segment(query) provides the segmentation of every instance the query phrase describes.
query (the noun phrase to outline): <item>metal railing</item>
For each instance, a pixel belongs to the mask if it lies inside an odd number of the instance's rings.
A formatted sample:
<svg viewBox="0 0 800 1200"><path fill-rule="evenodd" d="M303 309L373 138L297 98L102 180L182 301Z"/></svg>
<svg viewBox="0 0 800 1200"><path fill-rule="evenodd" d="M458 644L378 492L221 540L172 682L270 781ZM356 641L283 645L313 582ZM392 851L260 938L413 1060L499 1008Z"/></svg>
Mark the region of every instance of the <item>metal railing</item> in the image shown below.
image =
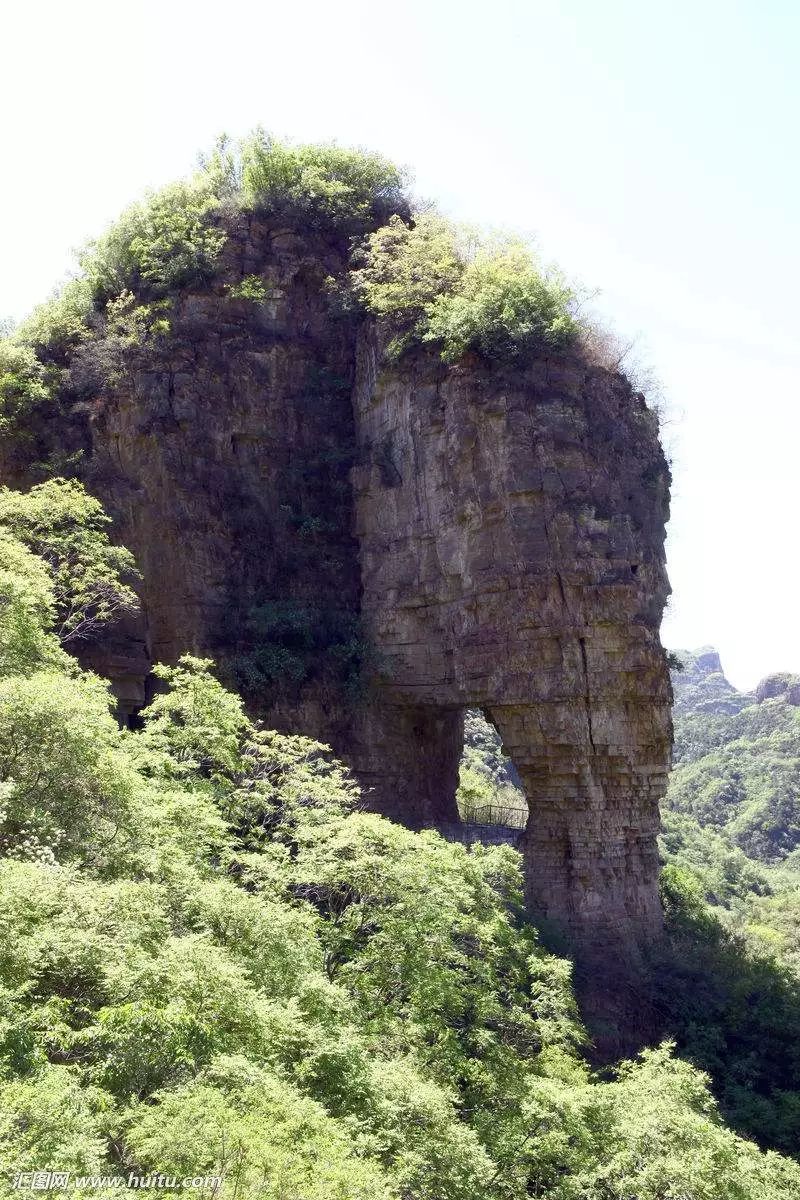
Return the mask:
<svg viewBox="0 0 800 1200"><path fill-rule="evenodd" d="M499 804L471 805L462 803L459 807L462 821L470 825L499 826L523 830L526 826L528 814L527 808L523 806Z"/></svg>

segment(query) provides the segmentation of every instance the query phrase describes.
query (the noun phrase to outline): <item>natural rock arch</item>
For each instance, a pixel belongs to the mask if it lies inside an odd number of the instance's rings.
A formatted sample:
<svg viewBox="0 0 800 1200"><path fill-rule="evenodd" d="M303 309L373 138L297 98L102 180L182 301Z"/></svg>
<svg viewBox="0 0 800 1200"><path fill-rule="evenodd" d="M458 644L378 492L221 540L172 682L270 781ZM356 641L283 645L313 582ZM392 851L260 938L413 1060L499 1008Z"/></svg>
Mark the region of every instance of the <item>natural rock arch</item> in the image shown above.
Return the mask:
<svg viewBox="0 0 800 1200"><path fill-rule="evenodd" d="M230 230L219 275L206 289L173 297L169 336L128 348L101 393L71 405L35 433L41 452L83 450L82 478L113 515L117 538L133 550L142 571L143 622L86 649L86 662L111 678L125 710L141 705L149 664L194 650L233 664L254 642L248 615L287 599L315 614L333 609L357 617L370 652L366 701L349 701L324 674L295 689L272 686L254 697L262 717L276 726L320 737L351 762L374 808L415 827L453 820L463 709L476 705L489 714L522 778L531 812L524 848L528 904L585 945L612 935L635 944L659 930L656 834L671 742L669 678L657 631L668 590L663 549L670 475L658 440L657 419L622 376L584 363L578 355L551 353L523 366L495 366L472 358L447 368L433 350L410 350L398 363L384 361L378 330L332 310L326 280L347 270L348 245L324 233L300 233L251 216ZM229 296L226 287L258 271L270 300L262 305ZM1 463L6 482L26 484L24 463ZM79 365L91 368L91 346Z"/></svg>
<svg viewBox="0 0 800 1200"><path fill-rule="evenodd" d="M657 890L658 803L665 788L671 740L669 679L657 632L668 589L663 562L663 534L668 502L668 473L658 441L656 419L623 378L556 355L520 370L501 372L470 362L447 371L424 355L398 369L382 365L374 337L361 342L354 406L359 457L354 476L356 524L362 575L362 607L371 640L388 666L354 759L382 811L423 825L452 820L463 708L478 705L489 715L521 777L531 811L524 842L527 897L531 909L585 941L613 933L634 941L650 938L662 925Z"/></svg>

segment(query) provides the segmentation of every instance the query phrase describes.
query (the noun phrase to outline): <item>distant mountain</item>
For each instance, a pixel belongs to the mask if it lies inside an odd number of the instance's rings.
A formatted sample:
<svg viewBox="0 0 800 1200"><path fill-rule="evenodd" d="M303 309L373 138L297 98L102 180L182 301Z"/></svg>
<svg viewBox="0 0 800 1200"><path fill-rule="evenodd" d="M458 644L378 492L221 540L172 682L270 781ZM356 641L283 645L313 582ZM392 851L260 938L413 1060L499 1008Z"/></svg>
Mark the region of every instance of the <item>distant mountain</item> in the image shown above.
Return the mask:
<svg viewBox="0 0 800 1200"><path fill-rule="evenodd" d="M702 713L726 715L736 713L753 702L754 694L739 692L725 677L718 651L712 647L706 646L694 651L675 651L674 655L682 664L681 669L673 672L672 677L675 696L674 715L678 716L690 713Z"/></svg>
<svg viewBox="0 0 800 1200"><path fill-rule="evenodd" d="M701 826L723 835L751 859L768 864L784 862L800 845L800 677L788 673L768 675L753 692L740 692L726 679L718 652L709 646L692 652L677 651L682 668L673 672L675 737L674 767L665 808L691 817Z"/></svg>

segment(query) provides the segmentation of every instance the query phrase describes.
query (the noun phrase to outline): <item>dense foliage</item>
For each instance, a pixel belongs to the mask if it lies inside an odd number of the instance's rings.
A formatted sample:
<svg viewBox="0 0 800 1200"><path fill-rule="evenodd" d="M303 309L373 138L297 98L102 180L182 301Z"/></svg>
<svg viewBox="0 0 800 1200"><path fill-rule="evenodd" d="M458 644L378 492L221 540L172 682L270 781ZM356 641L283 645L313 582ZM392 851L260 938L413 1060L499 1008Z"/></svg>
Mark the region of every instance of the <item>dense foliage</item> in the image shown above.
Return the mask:
<svg viewBox="0 0 800 1200"><path fill-rule="evenodd" d="M396 166L378 154L331 144L291 146L260 130L242 142L235 153L223 142L211 163L211 178L215 177L215 167L222 166L228 194L240 194L244 205L258 211L301 214L306 224L316 221L350 234L360 233L381 224L395 213L408 213L408 204L404 191L404 174Z"/></svg>
<svg viewBox="0 0 800 1200"><path fill-rule="evenodd" d="M137 598L129 583L138 577L133 557L125 548L111 545L107 532L110 520L97 500L90 496L77 481L54 479L36 486L24 495L7 488L0 488L0 527L33 552L47 567L52 589L56 632L62 645L89 638L114 618L137 607Z"/></svg>
<svg viewBox="0 0 800 1200"><path fill-rule="evenodd" d="M800 874L797 870L798 822L795 799L800 761L800 710L790 702L792 679L771 680L771 687L757 691L774 693L757 704L755 694L737 692L724 677L717 653L707 648L693 654L679 652L682 668L674 673L676 760L663 815L662 856L666 862L665 895L672 936L670 953L658 955L655 966L659 1003L683 1053L711 1073L728 1119L765 1142L796 1152L800 1142L800 997L797 948L800 942Z"/></svg>
<svg viewBox="0 0 800 1200"><path fill-rule="evenodd" d="M373 228L395 212L407 212L401 171L376 154L330 145L291 145L259 130L238 144L223 138L192 179L176 182L129 208L102 238L88 247L81 260L96 308L128 289L145 300L163 297L181 287L199 287L210 282L224 246L232 216L240 209L302 221L306 228L317 226L350 237Z"/></svg>
<svg viewBox="0 0 800 1200"><path fill-rule="evenodd" d="M786 676L784 691L757 702L753 695L735 692L717 669L699 673L687 655L687 668L677 676L676 766L670 782L669 806L674 812L687 815L704 827L722 834L755 861L774 865L785 861L800 844L800 709L787 694L792 679Z"/></svg>
<svg viewBox="0 0 800 1200"><path fill-rule="evenodd" d="M343 767L309 739L260 731L200 659L159 670L163 689L145 712L141 731L120 730L110 713L107 689L65 654L54 633L56 567L6 531L9 567L0 577L0 782L5 810L0 868L0 1157L6 1192L14 1173L40 1169L72 1172L75 1194L120 1195L129 1173L224 1177L223 1195L325 1200L512 1200L536 1195L572 1200L657 1200L680 1196L706 1200L778 1200L798 1194L800 1171L790 1160L755 1148L722 1126L705 1077L665 1046L623 1066L610 1082L595 1080L580 1058L582 1037L566 962L546 953L521 912L519 859L511 850L451 845L434 833L414 834L361 810L358 791ZM97 534L96 514L89 503L71 507L72 542ZM30 530L39 496L5 498L22 531Z"/></svg>
<svg viewBox="0 0 800 1200"><path fill-rule="evenodd" d="M489 359L511 361L551 347L565 346L576 334L576 322L571 314L574 294L557 273L544 271L524 244L512 240L494 241L469 236L441 218L425 213L409 223L396 216L371 235L352 275L352 285L368 310L383 320L391 335L390 352L397 355L414 342L434 343L445 361L454 362L471 349Z"/></svg>
<svg viewBox="0 0 800 1200"><path fill-rule="evenodd" d="M344 696L353 699L361 696L366 686L366 665L374 662L374 656L361 628L359 619L346 609L303 601L285 599L261 603L250 610L243 627L251 642L251 649L233 658L232 668L239 686L245 695L263 696L268 689L279 683L285 692L295 688L308 680L324 676L338 686Z"/></svg>
<svg viewBox="0 0 800 1200"><path fill-rule="evenodd" d="M9 440L14 439L18 445L26 446L34 442L30 421L32 414L38 410L46 413L54 411L57 406L57 393L62 373L52 364L41 360L32 347L14 337L0 338L0 436Z"/></svg>
<svg viewBox="0 0 800 1200"><path fill-rule="evenodd" d="M174 184L127 209L107 233L85 252L82 262L94 302L98 307L127 290L149 299L161 297L182 286L201 285L211 278L225 240L225 232L212 220L220 203L206 176L199 175L192 180Z"/></svg>

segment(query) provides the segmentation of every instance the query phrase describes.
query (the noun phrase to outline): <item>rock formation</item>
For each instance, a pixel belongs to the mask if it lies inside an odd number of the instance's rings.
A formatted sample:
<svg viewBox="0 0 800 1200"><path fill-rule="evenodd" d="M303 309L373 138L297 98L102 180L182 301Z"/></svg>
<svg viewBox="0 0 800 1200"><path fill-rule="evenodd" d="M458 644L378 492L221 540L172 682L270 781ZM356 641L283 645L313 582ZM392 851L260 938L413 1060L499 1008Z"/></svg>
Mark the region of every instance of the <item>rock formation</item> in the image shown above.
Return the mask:
<svg viewBox="0 0 800 1200"><path fill-rule="evenodd" d="M483 708L519 771L531 808L524 848L528 901L533 911L595 946L612 934L636 942L659 930L656 835L670 752L670 684L657 630L668 591L663 551L669 477L653 415L623 377L556 352L515 371L468 358L448 368L431 349L411 350L396 363L384 361L380 330L339 309L328 283L345 269L346 248L331 237L294 231L248 216L233 231L214 285L175 298L169 336L118 349L113 381L89 401L76 402L58 429L62 443L84 447L83 478L113 514L117 538L134 552L142 570L143 623L87 651L87 659L114 679L124 707L133 712L144 700L148 661L173 659L187 650L212 654L237 673L266 721L328 740L354 766L373 808L416 827L456 821L455 795L465 707ZM225 286L254 273L266 283L266 301L232 299ZM362 694L342 682L357 659ZM328 658L317 627L328 622ZM94 370L88 350L82 370Z"/></svg>
<svg viewBox="0 0 800 1200"><path fill-rule="evenodd" d="M678 665L672 670L672 679L674 699L673 712L676 719L687 714L734 715L755 701L754 693L739 692L726 678L718 651L714 647L706 646L693 651L680 650L674 653Z"/></svg>
<svg viewBox="0 0 800 1200"><path fill-rule="evenodd" d="M760 704L769 699L782 698L789 704L796 707L800 706L800 676L793 673L774 673L763 678L758 684L755 690L756 701Z"/></svg>
<svg viewBox="0 0 800 1200"><path fill-rule="evenodd" d="M390 744L371 738L382 805L402 817L424 801L421 820L447 819L460 747L460 715L465 707L481 707L499 730L505 750L518 769L531 807L525 849L528 901L536 912L593 938L610 928L652 934L661 922L656 890L658 802L665 785L670 738L669 689L657 632L667 588L661 555L667 479L653 417L622 378L557 357L504 377L475 363L445 370L427 355L394 371L383 368L373 339L362 339L354 403L360 462L353 475L364 606L370 639L392 664L381 690L388 726L410 720L412 736Z"/></svg>

